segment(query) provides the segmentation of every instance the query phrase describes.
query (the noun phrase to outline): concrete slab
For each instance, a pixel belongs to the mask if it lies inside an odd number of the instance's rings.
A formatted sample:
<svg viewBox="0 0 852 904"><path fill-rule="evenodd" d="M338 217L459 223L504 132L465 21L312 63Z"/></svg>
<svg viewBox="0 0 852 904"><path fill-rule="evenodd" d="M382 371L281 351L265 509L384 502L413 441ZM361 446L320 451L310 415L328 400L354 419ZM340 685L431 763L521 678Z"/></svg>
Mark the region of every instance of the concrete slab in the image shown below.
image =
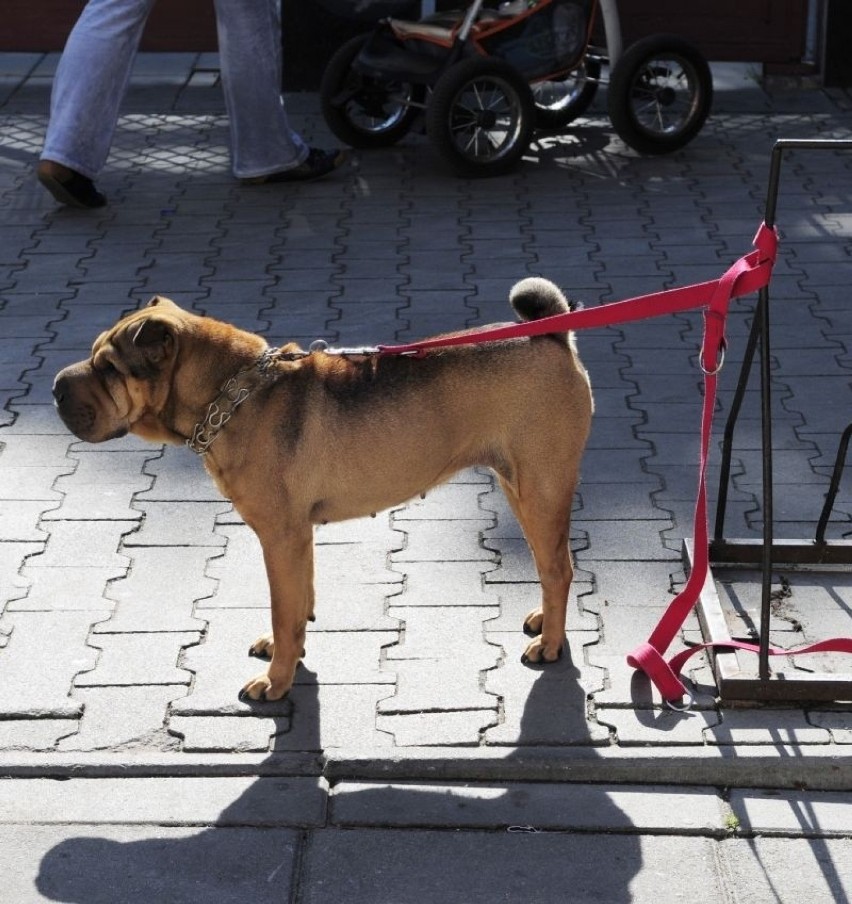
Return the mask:
<svg viewBox="0 0 852 904"><path fill-rule="evenodd" d="M325 817L326 789L323 780L307 778L183 778L132 778L56 781L44 779L9 779L0 781L0 824L154 825L159 826L198 825L273 827L321 825Z"/></svg>
<svg viewBox="0 0 852 904"><path fill-rule="evenodd" d="M653 900L658 883L650 877L668 873L673 859L683 860L679 882L689 886L693 901L711 903L720 900L721 887L713 860L713 842L706 839L641 838L626 836L547 833L504 833L367 830L354 832L340 828L316 832L305 867L305 901L313 904L338 901L434 904L455 899L477 904L499 900L522 900L543 904L568 893L577 902L645 902Z"/></svg>
<svg viewBox="0 0 852 904"><path fill-rule="evenodd" d="M852 875L850 871L850 839L828 839L815 842L803 839L757 837L746 842L728 841L722 843L731 883L737 888L747 888L757 901L764 898L786 904L807 899L829 903L848 898L852 889Z"/></svg>
<svg viewBox="0 0 852 904"><path fill-rule="evenodd" d="M488 828L607 832L672 832L684 835L725 835L722 799L712 790L693 788L674 789L661 786L554 785L522 783L494 785L391 784L344 782L335 786L330 797L330 817L333 824L343 827L373 826L417 828Z"/></svg>
<svg viewBox="0 0 852 904"><path fill-rule="evenodd" d="M118 892L127 904L144 904L153 900L169 900L179 904L193 904L199 900L217 904L235 904L248 896L259 904L277 902L291 894L293 870L299 848L299 834L296 830L241 827L214 829L154 826L80 826L69 832L67 826L0 826L0 852L10 868L5 893L22 904L58 900L95 904L108 904Z"/></svg>
<svg viewBox="0 0 852 904"><path fill-rule="evenodd" d="M821 837L839 836L847 838L852 830L852 794L802 791L797 792L766 790L751 790L736 789L731 792L729 805L738 822L738 831L759 836L781 835L785 836L798 835Z"/></svg>

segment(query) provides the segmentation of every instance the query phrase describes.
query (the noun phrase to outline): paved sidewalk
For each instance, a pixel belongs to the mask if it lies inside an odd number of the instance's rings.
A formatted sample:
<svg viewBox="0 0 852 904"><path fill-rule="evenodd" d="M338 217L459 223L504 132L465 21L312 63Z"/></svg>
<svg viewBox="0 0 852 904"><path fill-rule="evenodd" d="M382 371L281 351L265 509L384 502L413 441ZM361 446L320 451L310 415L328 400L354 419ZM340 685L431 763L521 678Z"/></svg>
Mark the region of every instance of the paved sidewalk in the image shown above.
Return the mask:
<svg viewBox="0 0 852 904"><path fill-rule="evenodd" d="M598 405L571 532L578 569L569 611L570 658L544 672L520 665L522 616L537 596L534 569L516 523L487 471L468 471L426 497L375 518L317 529L317 623L310 628L306 661L288 701L256 708L237 701L237 691L256 668L245 650L269 619L258 544L188 451L125 440L92 447L70 437L53 410L49 387L58 368L85 355L97 333L156 292L279 341L389 342L506 318L508 288L523 275L544 274L590 305L713 278L747 250L762 216L771 146L778 137L852 137L852 98L842 91L761 89L744 67L718 67L715 111L697 139L683 151L660 159L636 157L614 137L600 100L566 135L541 140L517 174L496 181L463 181L449 175L424 137L411 136L393 149L357 154L341 176L303 186L241 187L231 176L215 56L141 56L101 188L112 203L93 213L60 209L34 180L55 56L0 55L0 777L0 858L10 866L0 897L13 902L292 901L304 902L667 901L689 894L696 901L848 901L852 896L852 713L848 704L743 708L722 706L705 660L693 659L694 709L669 711L623 657L648 635L684 574L680 541L692 533L700 391L694 360L701 324L692 314L586 332L578 338ZM848 421L852 350L852 155L800 153L785 166L778 215L783 237L772 293L777 532L783 537L812 536L840 436ZM780 574L772 641L786 647L852 631L850 577ZM760 537L760 471L756 391L749 391L735 454L728 537ZM734 305L717 424L729 407L754 300ZM721 585L736 632L754 628L754 576L738 575ZM288 97L294 124L314 144L330 142L314 95ZM828 536L852 532L852 488L842 485ZM796 658L786 669L852 671L848 660ZM694 618L683 639L699 636Z"/></svg>

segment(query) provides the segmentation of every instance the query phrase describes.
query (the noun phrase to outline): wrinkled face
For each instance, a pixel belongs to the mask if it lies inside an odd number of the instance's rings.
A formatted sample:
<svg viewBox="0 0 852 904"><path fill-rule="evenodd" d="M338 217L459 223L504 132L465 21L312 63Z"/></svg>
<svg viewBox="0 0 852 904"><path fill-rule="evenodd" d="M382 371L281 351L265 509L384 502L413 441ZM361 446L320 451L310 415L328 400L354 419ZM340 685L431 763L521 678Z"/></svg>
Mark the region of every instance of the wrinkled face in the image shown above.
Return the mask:
<svg viewBox="0 0 852 904"><path fill-rule="evenodd" d="M132 431L145 435L154 433L151 429L168 395L171 375L176 353L182 311L168 299L156 297L146 307L129 315L95 340L90 358L62 369L55 378L53 392L56 408L67 427L80 439L94 444L122 436Z"/></svg>

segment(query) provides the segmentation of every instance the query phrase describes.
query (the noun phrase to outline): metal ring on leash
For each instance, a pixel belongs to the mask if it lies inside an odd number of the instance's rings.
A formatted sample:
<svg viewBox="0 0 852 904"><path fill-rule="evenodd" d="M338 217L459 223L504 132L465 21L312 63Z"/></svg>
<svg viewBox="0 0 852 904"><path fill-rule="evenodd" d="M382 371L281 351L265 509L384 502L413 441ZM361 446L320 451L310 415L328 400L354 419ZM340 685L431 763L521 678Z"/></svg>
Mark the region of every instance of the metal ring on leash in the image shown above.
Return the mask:
<svg viewBox="0 0 852 904"><path fill-rule="evenodd" d="M687 699L686 703L680 705L670 700L665 700L664 703L670 709L674 711L683 713L691 711L694 705L695 699L694 694L689 689L685 687L685 695Z"/></svg>
<svg viewBox="0 0 852 904"><path fill-rule="evenodd" d="M706 369L700 354L699 357L699 365L701 370L705 376L713 376L718 374L724 365L726 352L727 343L723 340L720 346L716 365L715 369L711 370Z"/></svg>

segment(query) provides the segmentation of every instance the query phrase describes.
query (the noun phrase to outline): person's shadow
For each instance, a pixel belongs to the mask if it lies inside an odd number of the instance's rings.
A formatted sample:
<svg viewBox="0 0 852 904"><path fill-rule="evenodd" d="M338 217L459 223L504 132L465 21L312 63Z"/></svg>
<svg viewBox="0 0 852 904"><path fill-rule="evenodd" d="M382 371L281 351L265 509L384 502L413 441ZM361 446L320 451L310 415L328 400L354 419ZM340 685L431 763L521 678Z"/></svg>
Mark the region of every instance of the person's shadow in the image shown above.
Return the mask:
<svg viewBox="0 0 852 904"><path fill-rule="evenodd" d="M345 793L331 797L325 825L305 830L275 828L268 792L270 779L259 775L247 790L222 811L215 827L196 829L155 829L159 837L151 838L151 827L115 830L122 842L98 836L99 827L62 841L44 854L36 884L43 898L77 904L192 904L233 901L269 902L287 899L287 885L298 886L303 901L378 904L490 904L495 900L537 902L631 901L630 884L641 866L640 841L627 818L598 785L485 782L487 794L471 793L468 783L436 780L433 791L428 782L371 781L343 783ZM567 654L558 665L540 670L526 699L517 738L506 740L508 753L499 770L520 780L527 774L523 756L536 761L537 750L570 737L575 744L585 730L585 692L579 684L580 673ZM313 673L301 670L288 731L297 731L301 750L320 750L318 687ZM601 826L608 826L605 877L601 868ZM573 823L586 831L548 831ZM584 746L585 759L595 756L593 745ZM292 823L282 811L277 825ZM549 747L551 756L560 757L558 747ZM263 816L272 816L264 829Z"/></svg>

